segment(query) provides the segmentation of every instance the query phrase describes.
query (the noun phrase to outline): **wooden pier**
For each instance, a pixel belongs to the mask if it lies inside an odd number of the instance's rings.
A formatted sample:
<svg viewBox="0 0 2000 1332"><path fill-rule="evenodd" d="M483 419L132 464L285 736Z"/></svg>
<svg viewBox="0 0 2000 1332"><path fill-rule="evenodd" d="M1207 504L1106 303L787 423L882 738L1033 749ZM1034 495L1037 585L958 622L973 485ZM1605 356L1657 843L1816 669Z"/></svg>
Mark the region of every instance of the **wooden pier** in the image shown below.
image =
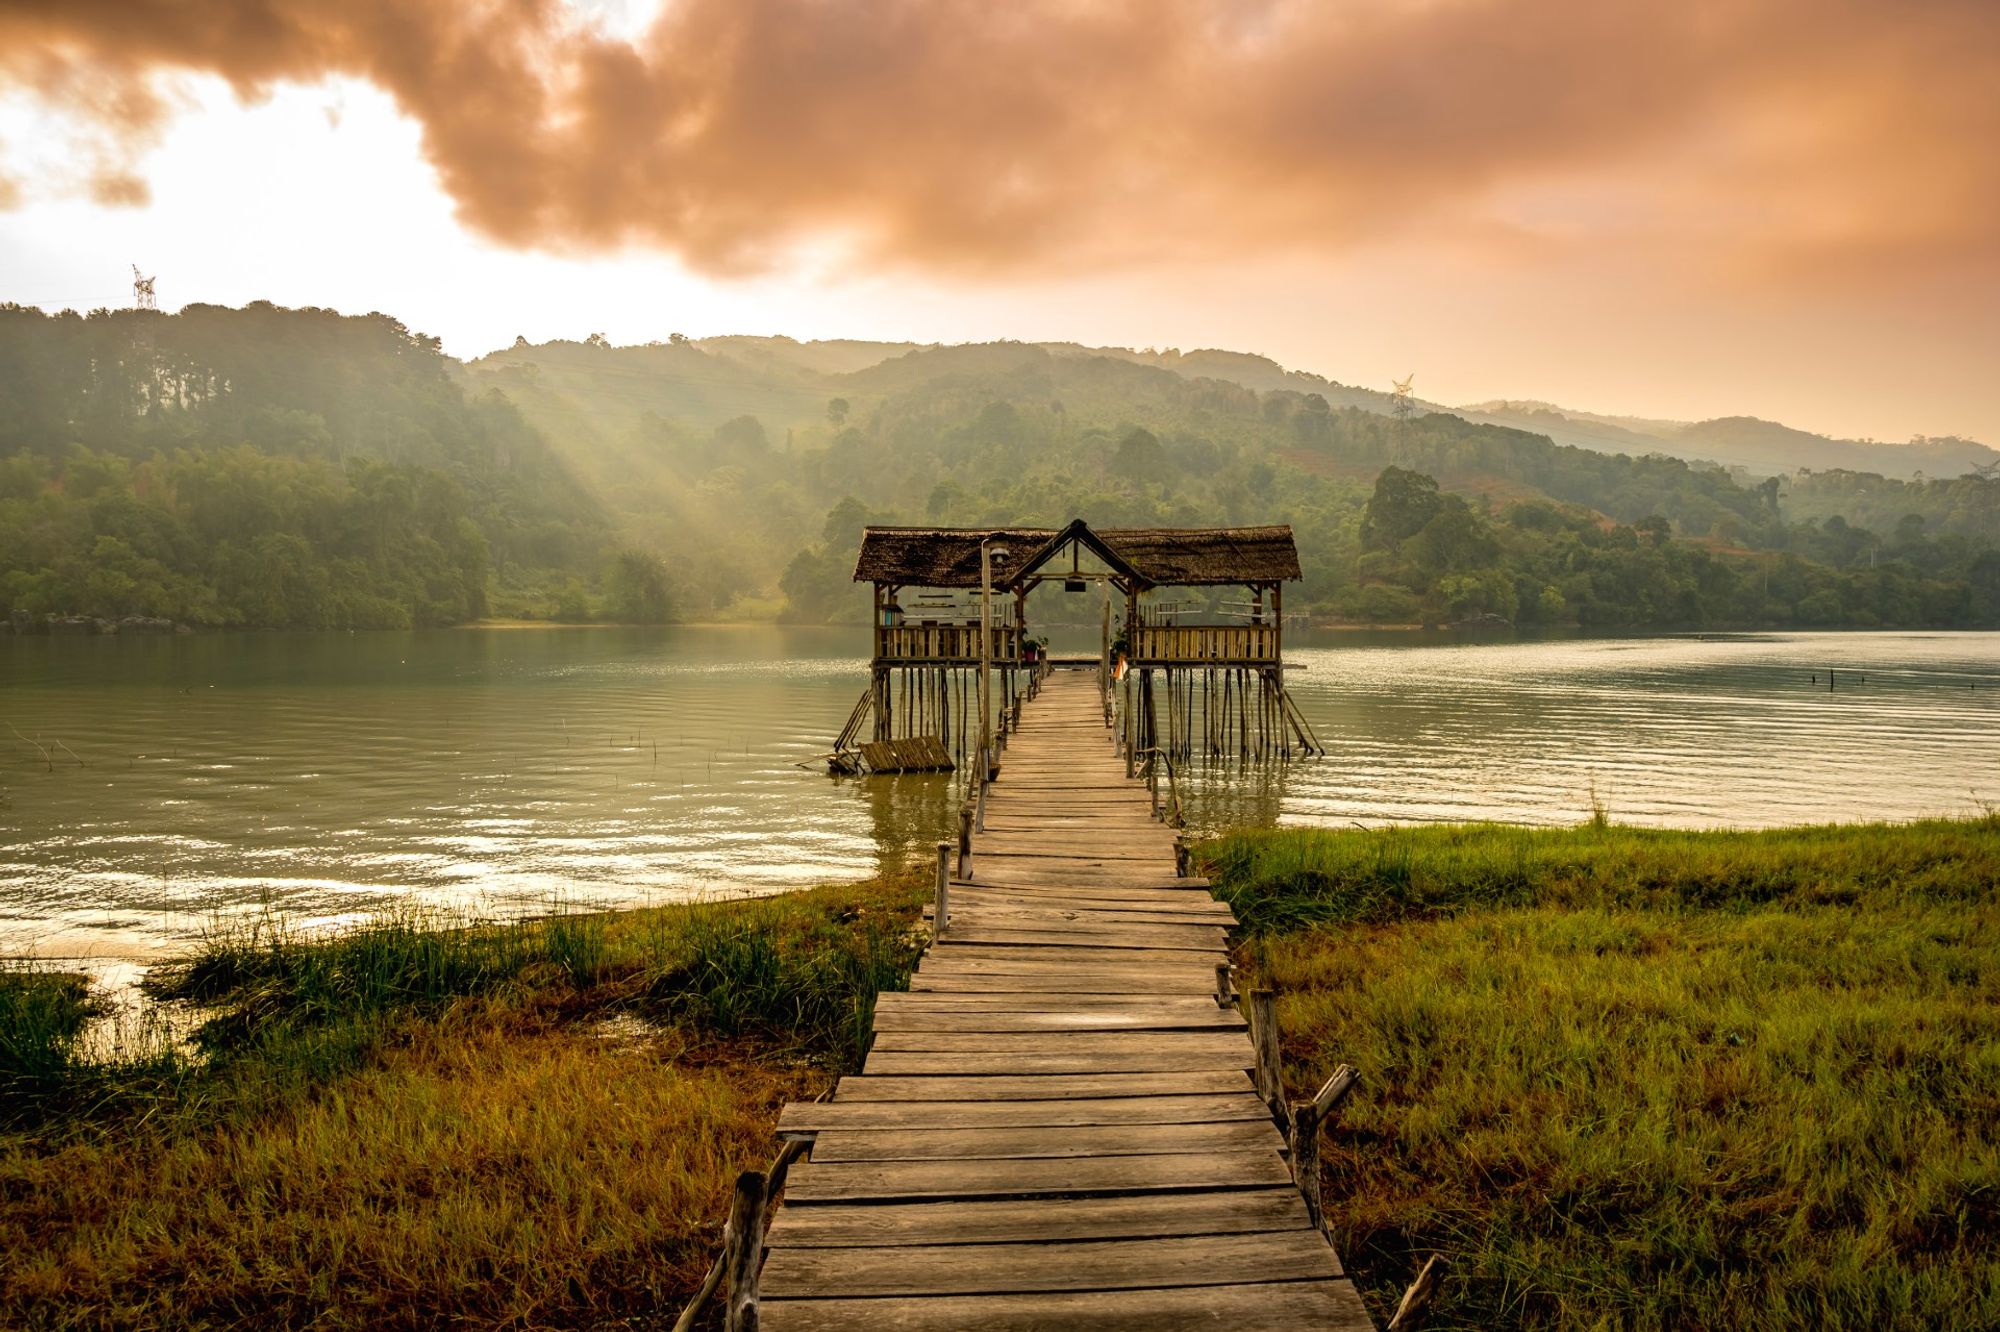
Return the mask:
<svg viewBox="0 0 2000 1332"><path fill-rule="evenodd" d="M913 1328L989 1332L1023 1329L1373 1329L1373 1324L1292 1179L1286 1142L1250 1073L1257 1063L1241 1011L1216 997L1231 913L1200 880L1176 876L1175 832L1152 817L1149 792L1114 751L1096 673L1057 671L1022 713L971 848L969 872L949 876L945 917L906 994L883 994L864 1072L842 1079L830 1101L786 1107L780 1135L811 1141L810 1158L793 1166L768 1236L756 1322L768 1331Z"/></svg>

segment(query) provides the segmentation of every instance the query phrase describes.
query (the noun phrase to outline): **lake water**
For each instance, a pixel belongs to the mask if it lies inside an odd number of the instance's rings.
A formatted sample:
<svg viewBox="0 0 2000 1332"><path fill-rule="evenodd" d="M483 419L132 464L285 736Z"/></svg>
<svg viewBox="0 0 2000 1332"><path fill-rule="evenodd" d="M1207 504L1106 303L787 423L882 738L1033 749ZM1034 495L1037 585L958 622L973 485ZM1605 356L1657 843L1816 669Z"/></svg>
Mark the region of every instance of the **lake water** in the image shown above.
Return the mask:
<svg viewBox="0 0 2000 1332"><path fill-rule="evenodd" d="M270 634L151 639L0 639L0 955L147 957L224 915L272 908L304 923L339 922L404 902L459 904L494 914L759 891L864 874L947 834L957 794L948 776L831 780L817 764L864 686L863 630L748 628L462 630L404 634ZM1300 635L1290 687L1330 753L1280 768L1211 768L1186 775L1195 825L1478 819L1573 824L1599 800L1618 822L1745 826L1968 813L2000 798L2000 635L1791 635L1434 645L1386 636Z"/></svg>

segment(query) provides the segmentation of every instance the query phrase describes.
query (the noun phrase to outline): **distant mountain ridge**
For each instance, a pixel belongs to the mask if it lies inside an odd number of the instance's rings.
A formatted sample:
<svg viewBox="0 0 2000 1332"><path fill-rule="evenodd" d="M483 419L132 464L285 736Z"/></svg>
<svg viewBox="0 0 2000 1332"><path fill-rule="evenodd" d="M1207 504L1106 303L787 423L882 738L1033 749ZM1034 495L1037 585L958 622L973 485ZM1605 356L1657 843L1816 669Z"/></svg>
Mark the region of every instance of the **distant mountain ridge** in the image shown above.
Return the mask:
<svg viewBox="0 0 2000 1332"><path fill-rule="evenodd" d="M1757 477L1830 470L1870 472L1894 479L1948 479L2000 464L2000 449L1956 436L1920 437L1907 443L1835 438L1748 416L1729 416L1694 422L1591 412L1542 401L1504 399L1456 406L1415 398L1417 411L1448 411L1476 424L1500 425L1548 436L1553 442L1605 453L1660 454L1742 470ZM1214 379L1255 391L1317 394L1333 408L1350 407L1385 415L1391 411L1393 395L1287 367L1262 354L1207 348L1191 350L1096 347L1070 342L997 342L954 344L852 340L801 341L784 336L728 335L684 341L681 345L770 373L782 373L797 388L850 375L875 388L961 370L987 374L1010 362L1022 370L1036 353L1053 358L1107 358L1167 371L1187 380ZM478 365L509 354L501 351L472 363Z"/></svg>
<svg viewBox="0 0 2000 1332"><path fill-rule="evenodd" d="M2000 464L2000 451L1977 441L1955 437L1918 438L1904 444L1833 438L1745 415L1690 422L1611 416L1577 411L1542 402L1497 400L1456 409L1468 418L1546 433L1558 443L1629 452L1660 452L1690 460L1742 468L1756 476L1787 475L1803 470L1868 472L1899 480L1922 475L1945 480Z"/></svg>

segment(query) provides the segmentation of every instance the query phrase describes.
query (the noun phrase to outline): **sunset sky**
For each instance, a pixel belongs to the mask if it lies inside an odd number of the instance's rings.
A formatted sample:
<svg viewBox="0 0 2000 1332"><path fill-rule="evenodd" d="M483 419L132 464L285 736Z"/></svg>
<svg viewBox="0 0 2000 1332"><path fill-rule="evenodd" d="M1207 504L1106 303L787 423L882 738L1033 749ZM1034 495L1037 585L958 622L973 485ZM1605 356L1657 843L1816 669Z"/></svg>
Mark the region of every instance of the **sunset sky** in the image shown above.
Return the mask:
<svg viewBox="0 0 2000 1332"><path fill-rule="evenodd" d="M2000 11L1992 0L1732 0L1664 5L1601 0L1367 0L1339 4L1081 0L906 4L900 0L480 0L0 0L0 300L78 309L130 301L130 263L158 274L161 303L272 301L392 312L467 357L512 341L604 333L619 342L730 332L951 341L1010 338L1250 350L1350 383L1380 386L1410 371L1430 401L1537 398L1594 410L1683 419L1750 413L1841 436L1971 435L2000 445Z"/></svg>

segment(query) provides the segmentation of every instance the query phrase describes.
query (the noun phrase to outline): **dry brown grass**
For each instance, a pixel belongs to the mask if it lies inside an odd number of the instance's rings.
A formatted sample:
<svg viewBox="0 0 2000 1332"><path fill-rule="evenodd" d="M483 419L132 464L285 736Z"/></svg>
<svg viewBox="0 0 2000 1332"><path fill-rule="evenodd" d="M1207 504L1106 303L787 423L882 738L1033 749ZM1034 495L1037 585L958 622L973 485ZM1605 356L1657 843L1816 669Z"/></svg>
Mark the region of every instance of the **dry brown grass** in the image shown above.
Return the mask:
<svg viewBox="0 0 2000 1332"><path fill-rule="evenodd" d="M609 926L600 977L586 985L550 969L502 990L447 1003L392 1007L344 1059L305 1061L324 1073L300 1078L286 1037L247 1043L207 1067L85 1119L60 1117L0 1138L0 1326L39 1328L560 1328L668 1326L712 1258L735 1173L769 1165L777 1110L787 1100L813 1097L833 1079L845 1051L807 1046L780 1030L721 1036L698 1015L640 1001L649 988L629 949L662 933L640 913ZM860 920L904 919L915 899L892 883L803 894L780 905L717 907L693 932L758 923L815 940ZM676 939L694 918L684 909L666 918ZM259 990L260 1012L284 1013Z"/></svg>

